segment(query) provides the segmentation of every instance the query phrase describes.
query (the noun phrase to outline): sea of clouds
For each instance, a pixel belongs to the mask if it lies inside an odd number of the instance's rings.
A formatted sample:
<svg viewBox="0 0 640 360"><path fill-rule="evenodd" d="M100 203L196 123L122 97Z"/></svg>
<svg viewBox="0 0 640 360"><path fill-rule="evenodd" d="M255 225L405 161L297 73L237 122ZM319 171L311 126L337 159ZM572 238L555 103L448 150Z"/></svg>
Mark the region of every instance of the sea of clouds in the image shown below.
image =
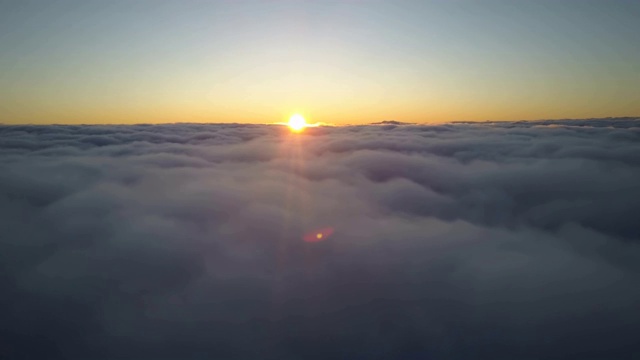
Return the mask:
<svg viewBox="0 0 640 360"><path fill-rule="evenodd" d="M392 124L309 128L299 135L277 125L198 124L111 126L0 126L0 359L611 359L633 359L640 351L640 118L524 122L460 123L428 126Z"/></svg>

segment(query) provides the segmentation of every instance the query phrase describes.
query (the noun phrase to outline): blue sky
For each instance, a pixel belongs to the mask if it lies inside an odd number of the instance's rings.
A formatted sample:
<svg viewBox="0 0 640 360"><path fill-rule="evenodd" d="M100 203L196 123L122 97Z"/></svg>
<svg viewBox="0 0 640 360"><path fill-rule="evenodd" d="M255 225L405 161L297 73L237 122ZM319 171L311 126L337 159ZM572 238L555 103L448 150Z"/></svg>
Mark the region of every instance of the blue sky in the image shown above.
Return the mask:
<svg viewBox="0 0 640 360"><path fill-rule="evenodd" d="M640 43L636 38L640 31L640 2L630 1L168 1L147 0L143 1L0 1L0 109L4 110L0 120L7 123L216 121L274 122L298 111L319 122L354 123L392 119L423 122L493 119L497 120L566 117L624 116L640 114Z"/></svg>

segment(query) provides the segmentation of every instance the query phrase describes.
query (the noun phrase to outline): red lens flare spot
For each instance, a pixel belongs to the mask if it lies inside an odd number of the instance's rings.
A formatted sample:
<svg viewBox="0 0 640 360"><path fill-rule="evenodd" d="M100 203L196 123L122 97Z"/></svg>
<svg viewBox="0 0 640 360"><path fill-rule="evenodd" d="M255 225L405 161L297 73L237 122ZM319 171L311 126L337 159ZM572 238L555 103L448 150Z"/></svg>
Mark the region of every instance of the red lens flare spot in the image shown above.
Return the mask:
<svg viewBox="0 0 640 360"><path fill-rule="evenodd" d="M329 227L325 228L322 228L306 234L303 238L305 242L318 242L326 240L329 236L333 234L334 230L333 228Z"/></svg>

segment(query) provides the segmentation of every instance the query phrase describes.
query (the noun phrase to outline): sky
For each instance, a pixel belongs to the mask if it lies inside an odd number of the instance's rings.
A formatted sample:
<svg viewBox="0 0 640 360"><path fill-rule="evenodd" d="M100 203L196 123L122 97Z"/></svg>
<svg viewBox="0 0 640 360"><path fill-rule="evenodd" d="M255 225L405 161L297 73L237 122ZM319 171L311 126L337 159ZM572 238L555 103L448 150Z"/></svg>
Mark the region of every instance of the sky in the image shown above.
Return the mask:
<svg viewBox="0 0 640 360"><path fill-rule="evenodd" d="M0 124L88 123L238 122L265 123L284 121L293 113L302 113L311 123L356 124L388 120L424 123L464 120L499 120L633 116L640 114L640 2L631 0L571 1L542 0L368 1L360 0L322 1L82 0L0 0Z"/></svg>

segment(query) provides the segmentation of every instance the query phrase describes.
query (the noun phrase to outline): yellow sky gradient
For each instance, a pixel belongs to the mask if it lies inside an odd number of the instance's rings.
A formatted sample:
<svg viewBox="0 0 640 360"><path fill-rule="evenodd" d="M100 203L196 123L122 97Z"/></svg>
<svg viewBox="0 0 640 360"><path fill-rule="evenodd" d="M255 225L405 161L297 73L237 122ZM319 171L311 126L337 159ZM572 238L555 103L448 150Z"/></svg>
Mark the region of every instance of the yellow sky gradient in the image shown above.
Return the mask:
<svg viewBox="0 0 640 360"><path fill-rule="evenodd" d="M132 2L119 1L67 7L54 4L14 4L0 19L0 124L97 124L200 122L272 123L285 121L293 113L303 113L308 121L335 124L360 124L390 120L419 123L466 121L640 116L640 49L633 29L640 28L631 9L608 7L572 7L560 2L524 3L519 6L483 6L473 1L462 7L439 1L363 2L277 2L271 3L209 2L196 6L189 2L167 1L165 7L148 0ZM591 25L599 21L608 24L596 27Z"/></svg>

